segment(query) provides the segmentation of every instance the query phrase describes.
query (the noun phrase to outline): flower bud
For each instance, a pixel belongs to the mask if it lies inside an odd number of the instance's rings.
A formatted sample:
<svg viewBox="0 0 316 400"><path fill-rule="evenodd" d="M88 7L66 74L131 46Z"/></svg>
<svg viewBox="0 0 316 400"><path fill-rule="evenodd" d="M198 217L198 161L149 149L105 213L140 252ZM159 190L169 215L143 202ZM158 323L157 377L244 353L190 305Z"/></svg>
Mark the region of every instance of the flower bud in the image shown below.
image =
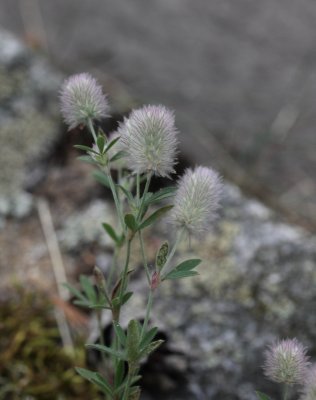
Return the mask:
<svg viewBox="0 0 316 400"><path fill-rule="evenodd" d="M64 81L60 94L61 110L65 123L69 126L69 130L81 124L86 125L89 120L98 120L104 117L106 117L109 109L108 101L102 91L102 87L97 82L89 73L81 73L70 77Z"/></svg>
<svg viewBox="0 0 316 400"><path fill-rule="evenodd" d="M287 339L278 342L267 349L265 353L265 360L264 367L265 375L271 380L275 382L291 385L302 383L306 374L307 366L309 365L306 353L307 349L296 339Z"/></svg>
<svg viewBox="0 0 316 400"><path fill-rule="evenodd" d="M159 176L168 176L174 171L173 167L176 160L177 141L176 137L177 131L174 124L174 116L172 112L163 106L147 106L133 111L128 119L125 119L119 128L122 144L127 154L127 163L129 168L136 173L142 173L151 172Z"/></svg>
<svg viewBox="0 0 316 400"><path fill-rule="evenodd" d="M174 205L170 215L170 222L179 229L184 228L190 234L199 234L205 231L213 220L219 207L219 203L222 187L221 180L217 172L210 168L202 167L197 167L193 170L188 168L179 182L174 201Z"/></svg>

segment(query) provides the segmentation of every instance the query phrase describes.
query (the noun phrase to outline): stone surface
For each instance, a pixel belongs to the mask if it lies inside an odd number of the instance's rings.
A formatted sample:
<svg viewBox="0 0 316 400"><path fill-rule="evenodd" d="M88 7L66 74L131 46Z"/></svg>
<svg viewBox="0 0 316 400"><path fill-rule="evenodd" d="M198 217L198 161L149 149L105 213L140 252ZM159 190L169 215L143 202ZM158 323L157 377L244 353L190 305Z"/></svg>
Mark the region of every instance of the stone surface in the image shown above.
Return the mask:
<svg viewBox="0 0 316 400"><path fill-rule="evenodd" d="M39 163L49 152L56 141L60 132L58 110L57 95L61 80L61 75L52 69L46 60L34 55L14 37L5 31L0 29L0 121L0 185L1 189L0 202L0 215L12 215L16 217L22 217L28 214L31 209L32 203L30 195L24 192L25 188L34 185L45 172Z"/></svg>
<svg viewBox="0 0 316 400"><path fill-rule="evenodd" d="M212 231L203 241L193 240L190 251L186 242L181 244L177 257L177 261L198 256L205 260L199 269L200 277L162 283L155 295L153 324L157 325L167 338L167 344L151 359L144 366L144 383L148 390L148 399L189 400L208 400L212 399L231 400L256 400L255 389L265 391L276 396L277 388L265 379L262 372L263 352L266 346L279 338L296 337L311 349L311 354L315 354L316 326L315 308L316 304L316 239L303 230L280 221L273 212L257 201L245 198L235 186L226 184L221 214ZM135 271L131 280L131 288L134 292L131 302L122 317L122 324L126 325L131 316L143 319L147 292L145 277L140 268L139 247L135 244L131 266ZM152 238L148 236L146 240L150 249L149 258L151 266L154 261L155 251L168 233L165 225L161 224L155 231ZM89 226L89 221L80 220L80 224ZM109 315L104 315L105 324L109 323Z"/></svg>

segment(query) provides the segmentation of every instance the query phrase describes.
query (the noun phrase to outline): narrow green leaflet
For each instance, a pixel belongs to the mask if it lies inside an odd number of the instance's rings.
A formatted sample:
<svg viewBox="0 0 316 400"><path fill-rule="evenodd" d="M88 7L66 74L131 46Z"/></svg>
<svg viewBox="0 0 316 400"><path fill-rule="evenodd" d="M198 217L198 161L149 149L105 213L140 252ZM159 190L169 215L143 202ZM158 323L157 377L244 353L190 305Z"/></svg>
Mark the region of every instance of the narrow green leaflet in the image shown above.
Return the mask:
<svg viewBox="0 0 316 400"><path fill-rule="evenodd" d="M67 288L74 296L84 302L88 300L80 291L71 285L67 283L63 283L63 286Z"/></svg>
<svg viewBox="0 0 316 400"><path fill-rule="evenodd" d="M115 357L122 360L126 360L126 356L123 352L117 351L109 347L103 345L97 344L86 344L85 346L88 348L94 349L100 351Z"/></svg>
<svg viewBox="0 0 316 400"><path fill-rule="evenodd" d="M77 157L78 159L82 161L90 164L97 165L97 162L94 160L93 159L91 156L87 155L85 155Z"/></svg>
<svg viewBox="0 0 316 400"><path fill-rule="evenodd" d="M109 151L111 147L115 145L118 141L120 138L121 137L117 137L115 138L111 141L110 141L105 150L105 153Z"/></svg>
<svg viewBox="0 0 316 400"><path fill-rule="evenodd" d="M124 389L127 382L127 379L126 379L113 391L114 395L116 395L120 393ZM135 375L137 376L132 377L130 384L132 385L139 381L141 378L141 376L139 375ZM130 396L129 399L130 400Z"/></svg>
<svg viewBox="0 0 316 400"><path fill-rule="evenodd" d="M128 300L132 297L133 293L134 292L128 292L123 295L121 306L122 305L123 305L128 302Z"/></svg>
<svg viewBox="0 0 316 400"><path fill-rule="evenodd" d="M93 174L94 178L100 183L108 188L110 188L109 180L108 179L107 175L100 171L95 171Z"/></svg>
<svg viewBox="0 0 316 400"><path fill-rule="evenodd" d="M132 363L137 361L139 358L140 333L137 321L135 320L131 320L128 325L127 332L126 347L127 353L127 357L128 361Z"/></svg>
<svg viewBox="0 0 316 400"><path fill-rule="evenodd" d="M136 232L138 229L138 225L135 218L133 214L126 214L124 220L126 225L132 232Z"/></svg>
<svg viewBox="0 0 316 400"><path fill-rule="evenodd" d="M152 342L142 350L140 355L141 357L148 356L153 352L159 347L161 346L164 341L165 340L158 340L153 342Z"/></svg>
<svg viewBox="0 0 316 400"><path fill-rule="evenodd" d="M84 145L74 145L75 148L78 149L86 151L89 153L99 154L94 150L94 149Z"/></svg>
<svg viewBox="0 0 316 400"><path fill-rule="evenodd" d="M118 160L124 157L126 157L127 153L124 151L122 150L118 152L110 159L110 162L113 162Z"/></svg>
<svg viewBox="0 0 316 400"><path fill-rule="evenodd" d="M185 261L181 263L177 266L170 272L163 277L162 280L173 279L177 279L198 275L198 272L192 270L195 268L201 263L201 259L191 259Z"/></svg>
<svg viewBox="0 0 316 400"><path fill-rule="evenodd" d="M111 310L112 308L108 306L106 302L102 302L104 303L96 304L91 304L90 303L89 308L94 309L107 309Z"/></svg>
<svg viewBox="0 0 316 400"><path fill-rule="evenodd" d="M125 363L123 360L119 360L117 364L117 365L114 378L114 385L115 389L119 388L122 383L124 379L125 371ZM116 395L115 391L114 392Z"/></svg>
<svg viewBox="0 0 316 400"><path fill-rule="evenodd" d="M156 335L158 331L158 329L159 328L155 327L153 328L152 328L148 331L146 333L142 339L140 344L140 348L142 349L149 345Z"/></svg>
<svg viewBox="0 0 316 400"><path fill-rule="evenodd" d="M151 204L156 203L165 199L173 196L176 189L176 187L174 186L169 186L171 187L167 187L160 190L155 193L151 194L151 196L147 199L146 200L146 204Z"/></svg>
<svg viewBox="0 0 316 400"><path fill-rule="evenodd" d="M89 278L83 275L80 275L80 283L83 290L89 300L94 304L98 303L97 293L94 287Z"/></svg>
<svg viewBox="0 0 316 400"><path fill-rule="evenodd" d="M167 205L169 206L165 206L157 210L152 214L143 222L142 222L138 228L139 230L149 226L153 223L159 218L163 215L167 213L172 207L173 209L173 205Z"/></svg>
<svg viewBox="0 0 316 400"><path fill-rule="evenodd" d="M91 304L89 300L88 299L86 300L74 300L73 303L74 304L81 307L90 308L91 306Z"/></svg>
<svg viewBox="0 0 316 400"><path fill-rule="evenodd" d="M97 145L100 153L102 154L104 153L105 145L105 137L103 135L99 135L97 139Z"/></svg>
<svg viewBox="0 0 316 400"><path fill-rule="evenodd" d="M115 231L111 225L107 223L102 223L102 226L107 233L111 238L117 245L120 245L121 241L121 238L117 235Z"/></svg>
<svg viewBox="0 0 316 400"><path fill-rule="evenodd" d="M108 383L99 373L87 370L87 369L76 367L75 369L77 373L92 383L96 385L109 395L112 399L113 397L113 390L111 386Z"/></svg>
<svg viewBox="0 0 316 400"><path fill-rule="evenodd" d="M113 325L117 338L118 336L119 341L122 346L125 346L126 342L126 336L124 331L120 325L119 323L115 322L114 321Z"/></svg>
<svg viewBox="0 0 316 400"><path fill-rule="evenodd" d="M265 394L261 392L257 391L256 390L256 394L259 400L271 400L271 398Z"/></svg>
<svg viewBox="0 0 316 400"><path fill-rule="evenodd" d="M118 184L115 186L117 187L124 193L130 204L133 203L134 200L132 195L127 189L122 186Z"/></svg>

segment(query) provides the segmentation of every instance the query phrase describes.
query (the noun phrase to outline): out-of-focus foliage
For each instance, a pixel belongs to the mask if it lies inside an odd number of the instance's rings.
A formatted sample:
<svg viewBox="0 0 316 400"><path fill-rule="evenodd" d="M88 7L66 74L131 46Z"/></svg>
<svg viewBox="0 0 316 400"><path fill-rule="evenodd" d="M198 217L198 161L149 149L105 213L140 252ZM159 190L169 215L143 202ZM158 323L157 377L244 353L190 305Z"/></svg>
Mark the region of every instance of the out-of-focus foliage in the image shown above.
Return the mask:
<svg viewBox="0 0 316 400"><path fill-rule="evenodd" d="M62 347L52 307L49 300L42 293L36 292L30 293L20 288L15 288L13 295L8 296L6 300L0 301L0 399L10 400L33 399L66 400L95 399L99 398L93 386L78 375L74 370L74 366L85 367L85 358L83 342L80 338L76 340L75 356L73 356Z"/></svg>

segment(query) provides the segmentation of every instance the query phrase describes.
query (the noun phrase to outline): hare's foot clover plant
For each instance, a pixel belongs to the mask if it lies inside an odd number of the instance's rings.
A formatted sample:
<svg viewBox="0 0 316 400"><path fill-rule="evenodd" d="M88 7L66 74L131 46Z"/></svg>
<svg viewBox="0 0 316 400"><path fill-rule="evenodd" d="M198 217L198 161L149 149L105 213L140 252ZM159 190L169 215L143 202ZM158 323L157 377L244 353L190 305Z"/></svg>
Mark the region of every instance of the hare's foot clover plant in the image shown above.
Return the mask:
<svg viewBox="0 0 316 400"><path fill-rule="evenodd" d="M118 227L114 227L105 222L101 225L114 243L113 265L107 277L98 267L94 268L95 285L86 277L82 276L80 280L81 291L69 285L69 289L75 297L77 305L94 309L98 317L101 331L101 313L105 310L111 314L113 329L112 345L106 346L100 333L100 344L87 344L87 348L93 348L102 354L104 365L102 373L77 368L78 373L96 385L104 394L106 399L121 400L136 400L140 398L139 375L140 362L161 345L162 340L154 340L158 329L149 325L154 294L165 280L174 280L197 275L196 268L202 260L196 259L189 259L175 266L172 261L179 242L189 236L199 235L207 230L218 209L222 184L218 174L210 168L202 167L187 170L175 187L163 188L153 194L150 190L152 176L170 177L174 170L177 152L177 130L175 126L173 112L162 106L148 106L132 111L129 118L125 118L115 133L107 136L95 122L108 115L109 106L106 98L96 80L87 73L82 73L71 77L64 82L60 95L62 115L70 130L77 126L87 127L94 139L91 147L80 145L75 146L86 153L82 159L96 166L95 176L98 181L107 187L112 193L117 215ZM130 261L131 244L133 240L139 240L144 270L148 284L148 300L142 325L137 319L131 319L125 331L120 324L121 309L129 300L133 294L129 291ZM143 231L162 217L166 217L174 230L175 243L169 244L166 240L157 250L155 267L151 268L147 262L147 256L143 238ZM125 252L125 261L123 266L117 264L117 256L119 252ZM170 204L157 208L161 200L169 200Z"/></svg>
<svg viewBox="0 0 316 400"><path fill-rule="evenodd" d="M282 400L290 400L293 394L298 392L302 393L298 400L316 400L316 365L309 362L309 358L307 355L307 348L302 345L297 339L288 339L279 341L268 347L265 353L265 362L263 367L266 377L272 381L282 385L283 391ZM271 398L265 394L257 391L257 396L259 400L271 400Z"/></svg>

